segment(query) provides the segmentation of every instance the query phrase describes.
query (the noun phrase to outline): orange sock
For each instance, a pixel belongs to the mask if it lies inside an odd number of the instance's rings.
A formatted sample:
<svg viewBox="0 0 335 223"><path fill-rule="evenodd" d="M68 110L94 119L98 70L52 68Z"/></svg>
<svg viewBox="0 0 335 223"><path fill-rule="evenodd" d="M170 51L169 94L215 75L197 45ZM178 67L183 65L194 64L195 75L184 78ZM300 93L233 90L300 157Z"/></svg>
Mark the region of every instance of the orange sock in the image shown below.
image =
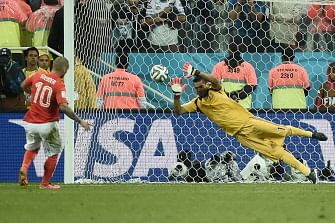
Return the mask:
<svg viewBox="0 0 335 223"><path fill-rule="evenodd" d="M44 165L44 175L42 179L42 185L47 185L49 184L53 174L56 167L58 155L54 155L49 157L48 158Z"/></svg>
<svg viewBox="0 0 335 223"><path fill-rule="evenodd" d="M32 161L33 161L38 153L39 150L35 150L31 151L26 150L24 156L23 161L21 166L21 170L25 172L27 172L30 166Z"/></svg>

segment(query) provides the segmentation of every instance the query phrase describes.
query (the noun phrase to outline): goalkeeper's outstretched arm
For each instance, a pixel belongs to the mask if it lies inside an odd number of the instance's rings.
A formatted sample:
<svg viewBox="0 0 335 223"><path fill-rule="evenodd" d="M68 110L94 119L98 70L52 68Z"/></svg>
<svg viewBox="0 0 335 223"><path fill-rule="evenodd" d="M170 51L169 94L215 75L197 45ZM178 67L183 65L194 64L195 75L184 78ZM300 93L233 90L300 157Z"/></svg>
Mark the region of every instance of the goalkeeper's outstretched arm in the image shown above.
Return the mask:
<svg viewBox="0 0 335 223"><path fill-rule="evenodd" d="M194 77L198 77L206 81L211 83L211 88L215 90L220 90L221 88L221 84L219 80L213 76L200 71L195 68L189 63L185 63L182 70L186 73L186 78Z"/></svg>
<svg viewBox="0 0 335 223"><path fill-rule="evenodd" d="M180 96L181 95L175 95L174 98L174 107L173 111L174 113L179 115L181 114L188 113L181 107Z"/></svg>
<svg viewBox="0 0 335 223"><path fill-rule="evenodd" d="M187 86L185 83L183 86L182 82L182 78L176 77L174 78L172 78L170 83L169 84L174 95L174 110L173 108L174 113L178 114L182 114L187 112L186 110L182 108L180 101L180 96L185 90Z"/></svg>
<svg viewBox="0 0 335 223"><path fill-rule="evenodd" d="M222 87L221 84L220 80L219 80L213 76L202 72L199 72L198 77L199 77L204 80L211 83L211 88L215 90L221 90Z"/></svg>

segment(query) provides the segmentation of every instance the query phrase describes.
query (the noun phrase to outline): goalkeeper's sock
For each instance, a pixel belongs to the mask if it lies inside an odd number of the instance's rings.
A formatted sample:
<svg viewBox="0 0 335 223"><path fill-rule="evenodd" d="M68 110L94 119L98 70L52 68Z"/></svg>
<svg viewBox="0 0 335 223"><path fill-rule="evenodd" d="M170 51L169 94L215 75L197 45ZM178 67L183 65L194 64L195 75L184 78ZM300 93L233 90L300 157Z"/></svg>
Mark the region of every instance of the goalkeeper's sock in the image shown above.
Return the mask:
<svg viewBox="0 0 335 223"><path fill-rule="evenodd" d="M302 129L291 126L285 126L289 129L288 130L287 136L300 136L307 137L311 138L312 137L312 133L311 131L307 131Z"/></svg>
<svg viewBox="0 0 335 223"><path fill-rule="evenodd" d="M49 156L44 165L44 175L42 179L42 185L49 185L51 179L53 175L54 171L56 167L58 155Z"/></svg>
<svg viewBox="0 0 335 223"><path fill-rule="evenodd" d="M280 159L287 164L303 173L306 177L307 176L310 174L310 169L304 165L304 164L299 161L289 152L285 150L284 150Z"/></svg>
<svg viewBox="0 0 335 223"><path fill-rule="evenodd" d="M30 166L32 162L35 158L38 153L39 150L35 150L31 151L26 150L24 156L23 161L21 167L21 169L20 170L26 173L27 173Z"/></svg>

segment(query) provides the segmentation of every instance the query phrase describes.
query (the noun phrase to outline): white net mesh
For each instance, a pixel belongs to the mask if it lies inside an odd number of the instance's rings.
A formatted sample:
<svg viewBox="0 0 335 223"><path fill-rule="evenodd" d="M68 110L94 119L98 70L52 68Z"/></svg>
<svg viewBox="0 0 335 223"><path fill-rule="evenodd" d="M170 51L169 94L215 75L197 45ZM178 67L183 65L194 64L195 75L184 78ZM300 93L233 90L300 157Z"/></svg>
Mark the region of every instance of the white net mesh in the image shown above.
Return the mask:
<svg viewBox="0 0 335 223"><path fill-rule="evenodd" d="M76 127L75 150L75 179L79 182L107 182L139 180L161 182L181 180L192 181L247 181L275 179L279 180L307 180L284 164L275 164L262 157L255 157L255 151L243 147L200 113L195 113L178 116L172 115L173 95L166 81L159 83L152 80L150 73L152 66L160 64L168 68L169 77L182 76L181 67L188 61L201 71L213 74L220 78L227 93L246 93L248 97L240 102L255 115L280 124L291 125L312 131L319 131L328 135L328 141L322 142L307 138L289 137L285 142L286 148L310 167L326 173L328 160L331 167L335 167L335 155L333 138L334 120L332 113L335 93L331 79L326 85L327 75L335 71L327 67L334 61L335 29L335 1L291 1L195 0L148 0L111 1L93 0L77 2L75 8L75 52L77 57L75 75L76 109L79 114L94 123L94 127L88 133ZM103 78L115 69L120 57L129 61L128 70L139 77L144 86L147 109L131 110L116 106L129 100L141 107L141 94L126 87L126 79L114 78L105 89L103 98L99 93ZM292 57L292 52L291 48L295 53L294 63L302 68L289 68L269 74L270 70L282 63L282 51L289 61ZM186 81L190 86L180 98L183 104L196 96L191 79ZM318 91L322 85L324 94L317 100ZM225 60L226 66L214 66ZM242 55L233 54L235 47ZM96 99L102 108L96 108ZM329 108L318 111L315 107ZM252 87L247 91L246 85Z"/></svg>

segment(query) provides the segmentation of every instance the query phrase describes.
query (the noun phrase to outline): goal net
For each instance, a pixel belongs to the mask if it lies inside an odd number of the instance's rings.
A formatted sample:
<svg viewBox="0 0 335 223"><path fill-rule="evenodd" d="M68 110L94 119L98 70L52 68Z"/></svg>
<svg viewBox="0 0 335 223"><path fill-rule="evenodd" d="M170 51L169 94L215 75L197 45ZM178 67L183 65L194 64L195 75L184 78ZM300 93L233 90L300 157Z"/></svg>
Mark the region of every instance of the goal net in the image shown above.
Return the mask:
<svg viewBox="0 0 335 223"><path fill-rule="evenodd" d="M151 66L160 64L168 68L169 78L183 75L181 68L186 61L202 71L219 76L226 92L240 91L245 85L253 86L247 97L239 102L246 108L250 110L254 115L279 124L291 125L312 131L319 131L328 135L328 141L320 142L313 139L297 137L287 137L284 147L311 168L316 168L326 181L331 179L331 168L335 169L335 156L333 132L335 128L333 111L335 100L335 90L330 74L335 75L334 53L335 41L335 1L302 1L196 0L93 0L89 1L76 1L74 13L75 20L74 39L76 61L74 74L75 82L74 92L75 109L79 115L94 124L89 132L75 125L74 154L74 182L130 182L223 181L295 181L305 181L305 177L299 178L299 174L283 163L276 164L241 145L201 113L193 113L177 116L173 114L173 96L167 82L157 83L150 76ZM116 69L116 59L121 55L128 55L128 71L138 76L143 84L147 103L145 109L128 109L109 107L105 103L101 109L96 106L97 94L104 76ZM108 91L104 96L124 101L137 97L135 93L120 90L123 78L109 82ZM294 63L308 74L297 77L296 70L287 68L270 75L271 70L282 63L282 51L289 61L293 57L290 48L294 53ZM181 96L181 102L185 103L197 96L191 79L183 81L190 86ZM241 53L239 58L231 55L235 45ZM225 59L227 64L214 71L214 66ZM242 64L248 63L248 71Z"/></svg>

